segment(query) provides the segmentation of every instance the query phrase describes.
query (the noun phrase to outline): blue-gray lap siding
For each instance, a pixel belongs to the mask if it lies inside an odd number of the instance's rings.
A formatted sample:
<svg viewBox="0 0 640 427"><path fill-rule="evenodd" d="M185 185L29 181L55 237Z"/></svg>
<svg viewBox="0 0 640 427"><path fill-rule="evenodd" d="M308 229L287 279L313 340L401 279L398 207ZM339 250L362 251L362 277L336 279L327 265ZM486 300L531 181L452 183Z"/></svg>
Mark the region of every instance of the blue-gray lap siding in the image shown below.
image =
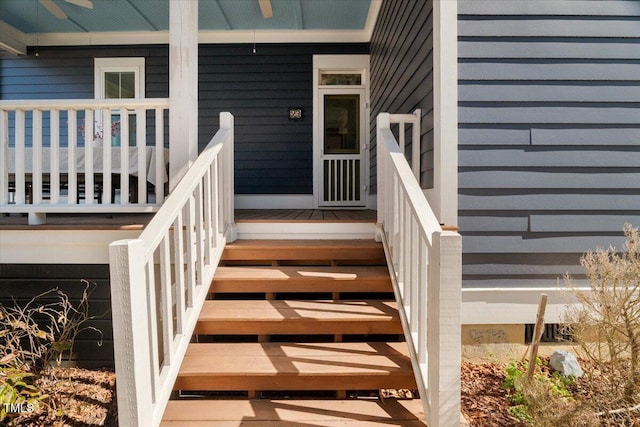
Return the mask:
<svg viewBox="0 0 640 427"><path fill-rule="evenodd" d="M469 1L458 2L459 96L459 223L463 237L463 278L465 287L555 286L565 271L581 275L578 259L587 250L611 245L622 246L621 230L626 221L640 227L640 1Z"/></svg>
<svg viewBox="0 0 640 427"><path fill-rule="evenodd" d="M0 264L0 304L6 307L25 306L33 297L54 289L62 291L77 309L85 288L89 297L88 314L91 318L83 325L87 328L76 337L71 357L77 365L88 367L114 367L113 335L111 309L108 265L86 265L18 264ZM53 304L60 301L52 292L36 300L42 304ZM100 333L88 328L96 328ZM65 360L70 355L65 355Z"/></svg>
<svg viewBox="0 0 640 427"><path fill-rule="evenodd" d="M371 134L371 175L372 191L376 193L376 154L375 150L376 120L377 115L383 112L405 114L420 108L422 117L421 128L421 184L423 188L431 188L433 184L433 76L432 1L397 0L393 2L383 2L379 17L372 36L370 58L371 86L370 90L371 108L370 124ZM407 142L409 142L411 127L406 126ZM406 152L410 160L412 146L408 144Z"/></svg>
<svg viewBox="0 0 640 427"><path fill-rule="evenodd" d="M199 51L199 148L204 148L218 128L218 113L229 110L236 118L235 191L239 194L313 194L312 159L312 102L313 94L312 59L314 54L368 54L368 43L356 44L320 44L258 45L256 55L250 45L201 45ZM145 57L146 69L146 97L168 97L168 46L129 46L124 47L85 47L39 48L37 58L33 49L28 56L18 57L0 53L0 99L53 99L94 98L94 72L93 57ZM298 122L288 121L288 107L303 107L304 119Z"/></svg>

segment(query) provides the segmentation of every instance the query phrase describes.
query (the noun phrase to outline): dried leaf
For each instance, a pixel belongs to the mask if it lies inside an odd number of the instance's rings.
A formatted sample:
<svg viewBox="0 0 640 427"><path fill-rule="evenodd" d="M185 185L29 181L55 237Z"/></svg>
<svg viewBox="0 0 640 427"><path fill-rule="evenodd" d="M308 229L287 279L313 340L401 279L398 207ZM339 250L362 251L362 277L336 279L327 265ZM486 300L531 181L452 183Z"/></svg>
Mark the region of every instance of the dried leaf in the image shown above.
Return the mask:
<svg viewBox="0 0 640 427"><path fill-rule="evenodd" d="M0 360L0 364L1 364L5 365L10 363L11 362L17 357L15 353L11 353L6 355L1 359Z"/></svg>

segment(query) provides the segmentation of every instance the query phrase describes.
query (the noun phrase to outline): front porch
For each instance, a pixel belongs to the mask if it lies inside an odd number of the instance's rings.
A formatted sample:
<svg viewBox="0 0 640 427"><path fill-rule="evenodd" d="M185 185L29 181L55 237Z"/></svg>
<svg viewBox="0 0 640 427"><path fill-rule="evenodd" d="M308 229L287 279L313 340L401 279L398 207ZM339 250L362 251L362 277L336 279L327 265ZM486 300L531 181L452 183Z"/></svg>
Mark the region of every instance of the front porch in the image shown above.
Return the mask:
<svg viewBox="0 0 640 427"><path fill-rule="evenodd" d="M2 245L13 244L11 249L3 252L3 262L19 262L12 258L29 257L29 262L62 262L67 253L73 253L75 263L109 262L110 266L116 370L118 374L118 401L125 417L120 425L157 425L178 378L183 359L209 292L209 286L229 244L238 239L283 240L278 250L267 246L255 253L271 258L283 249L297 256L311 249L308 260L342 258L359 260L368 250L360 250L361 243L346 256L340 242L370 242L377 245L377 263L387 263L391 273L391 285L399 310L398 314L407 343L401 381L389 383L388 387L404 388L413 383L412 369L428 419L459 419L458 404L455 400L440 405L440 390L458 387L459 357L460 259L459 235L442 230L390 128L392 121L411 121L414 116L382 116L378 126L378 210L347 211L295 210L234 210L233 115L221 113L221 128L169 194L150 221L148 214L135 221L129 216L119 216L118 211L132 204L122 187L120 205L112 207L108 196L97 210L85 202L68 213L84 211L85 226L79 228L35 192L33 204L16 204L15 208L29 207L29 212L49 207L48 224L37 226L24 224L24 218L13 215L3 218L8 222L20 218L23 223L2 226ZM298 387L336 390L336 383L309 385L298 382ZM151 348L150 354L133 353L134 348ZM365 381L358 388L379 388L374 383ZM442 310L449 310L449 320L441 317ZM140 360L132 372L130 360ZM2 175L7 183L8 171L5 167ZM341 374L331 371L330 377L339 378ZM318 247L327 252L318 258ZM290 238L303 239L287 243ZM269 389L267 382L259 388ZM375 352L367 351L376 360Z"/></svg>

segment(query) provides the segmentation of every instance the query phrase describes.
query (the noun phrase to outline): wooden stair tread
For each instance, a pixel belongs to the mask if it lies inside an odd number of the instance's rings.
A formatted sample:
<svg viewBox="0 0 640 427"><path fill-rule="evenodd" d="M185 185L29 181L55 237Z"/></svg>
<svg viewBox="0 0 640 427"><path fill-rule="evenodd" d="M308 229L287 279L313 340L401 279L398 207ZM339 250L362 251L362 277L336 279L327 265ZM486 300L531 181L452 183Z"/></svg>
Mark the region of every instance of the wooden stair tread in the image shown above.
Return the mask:
<svg viewBox="0 0 640 427"><path fill-rule="evenodd" d="M247 266L223 267L217 268L211 287L211 292L258 292L262 291L279 292L388 292L392 291L391 283L387 267L383 266L354 267L289 266L267 267Z"/></svg>
<svg viewBox="0 0 640 427"><path fill-rule="evenodd" d="M327 426L404 426L408 427L425 426L423 409L420 400L397 400L393 399L379 400L359 400L355 399L343 400L291 400L246 399L242 400L188 400L170 401L166 409L161 425L166 427L209 426L219 427L250 426Z"/></svg>
<svg viewBox="0 0 640 427"><path fill-rule="evenodd" d="M205 390L245 390L249 389L268 390L316 390L397 388L414 388L415 383L406 343L386 343L382 342L358 343L217 343L191 344L188 348L177 379L175 389Z"/></svg>
<svg viewBox="0 0 640 427"><path fill-rule="evenodd" d="M402 334L402 329L396 303L388 301L369 300L355 301L264 300L210 300L205 302L195 330L196 334L245 334L249 335L320 334Z"/></svg>
<svg viewBox="0 0 640 427"><path fill-rule="evenodd" d="M344 320L359 321L393 321L399 319L396 303L391 301L365 300L353 301L279 300L209 300L205 302L199 318L200 321L268 320L291 321L305 320L320 321Z"/></svg>
<svg viewBox="0 0 640 427"><path fill-rule="evenodd" d="M407 346L404 342L274 342L279 339L286 341L292 336L329 335L331 340L341 341L344 336L367 338L373 335L401 335L402 329L396 302L380 300L373 293L387 294L393 291L382 245L372 240L239 240L226 246L221 259L227 264L218 267L210 288L211 293L267 293L266 300L243 299L239 300L215 299L205 301L194 332L206 340L222 342L191 343L188 347L173 389L196 392L217 392L249 391L249 397L255 397L257 391L337 391L337 397L345 397L345 390L417 389ZM345 425L362 426L401 425L409 427L425 425L420 401L372 400L255 400L181 400L169 402L162 426L332 426ZM226 342L226 335L258 335L260 342ZM275 293L291 293L286 300L270 299ZM350 293L355 300L339 300L341 294ZM327 293L338 300L317 300ZM316 293L305 298L303 293Z"/></svg>
<svg viewBox="0 0 640 427"><path fill-rule="evenodd" d="M411 369L406 343L397 343L375 342L370 343L354 342L352 343L201 343L191 344L187 350L179 375L210 374L217 372L236 372L240 374L251 372L266 374L281 373L292 373L301 375L312 372L328 372L352 370L373 373L384 373L406 369ZM330 364L319 363L324 360L333 362ZM246 360L254 360L255 363L246 364Z"/></svg>
<svg viewBox="0 0 640 427"><path fill-rule="evenodd" d="M214 280L250 280L291 281L309 282L310 281L339 281L346 282L360 280L374 280L389 281L389 275L387 267L383 266L359 267L334 267L312 266L284 266L270 267L248 266L227 267L219 266L215 272Z"/></svg>
<svg viewBox="0 0 640 427"><path fill-rule="evenodd" d="M221 260L340 260L344 259L355 260L385 259L382 244L371 240L240 240L226 245Z"/></svg>

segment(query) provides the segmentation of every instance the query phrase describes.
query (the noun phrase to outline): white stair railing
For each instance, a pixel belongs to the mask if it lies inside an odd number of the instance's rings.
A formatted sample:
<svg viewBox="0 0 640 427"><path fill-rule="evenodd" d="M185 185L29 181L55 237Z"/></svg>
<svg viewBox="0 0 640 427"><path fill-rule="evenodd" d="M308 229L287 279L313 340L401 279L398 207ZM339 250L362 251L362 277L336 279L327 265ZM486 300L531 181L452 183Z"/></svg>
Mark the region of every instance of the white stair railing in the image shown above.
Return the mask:
<svg viewBox="0 0 640 427"><path fill-rule="evenodd" d="M419 126L412 115L392 115L384 113L377 117L377 177L378 217L379 237L383 241L393 284L419 390L429 427L457 426L460 420L460 387L461 341L460 317L461 301L461 237L457 232L443 231L400 147L391 129L392 122L400 122L403 135L404 124L413 122L414 128ZM412 143L414 148L413 152L419 154L419 139L414 139Z"/></svg>
<svg viewBox="0 0 640 427"><path fill-rule="evenodd" d="M233 116L228 113L220 113L220 129L177 185L138 239L115 241L109 247L114 345L117 387L118 420L121 427L154 427L159 425L200 312L226 243L235 239L233 172L233 149L234 135Z"/></svg>
<svg viewBox="0 0 640 427"><path fill-rule="evenodd" d="M164 149L165 135L165 117L169 108L169 99L114 99L102 100L85 99L81 100L26 100L0 101L0 212L29 213L29 224L40 224L46 220L45 213L118 212L154 212L165 199L164 185L167 179L168 150ZM147 182L153 184L155 189L152 195L148 195ZM114 197L119 187L119 199Z"/></svg>

